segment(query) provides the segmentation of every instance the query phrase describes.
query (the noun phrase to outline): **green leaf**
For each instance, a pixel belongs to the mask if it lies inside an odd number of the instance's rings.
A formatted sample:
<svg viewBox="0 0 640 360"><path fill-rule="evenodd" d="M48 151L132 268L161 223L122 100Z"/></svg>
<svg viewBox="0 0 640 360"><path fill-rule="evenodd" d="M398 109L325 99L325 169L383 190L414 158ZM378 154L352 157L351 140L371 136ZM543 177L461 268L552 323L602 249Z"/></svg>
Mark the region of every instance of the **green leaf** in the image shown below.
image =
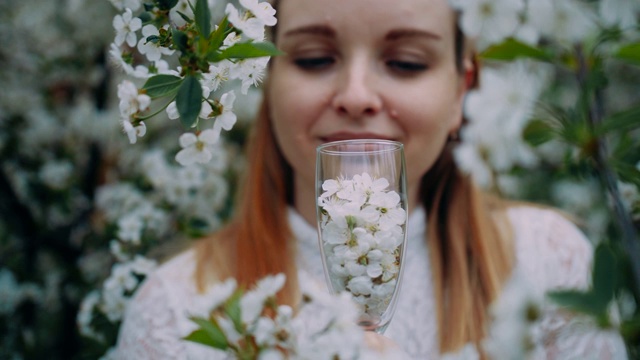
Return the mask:
<svg viewBox="0 0 640 360"><path fill-rule="evenodd" d="M201 344L212 347L217 348L216 344L207 333L207 332L201 329L197 329L182 339L189 341Z"/></svg>
<svg viewBox="0 0 640 360"><path fill-rule="evenodd" d="M152 98L156 98L174 94L179 88L183 81L183 79L179 77L171 75L161 74L160 75L156 75L148 79L144 84L143 88L146 92L146 94Z"/></svg>
<svg viewBox="0 0 640 360"><path fill-rule="evenodd" d="M640 41L639 43L635 43L624 46L619 49L614 55L617 58L640 66Z"/></svg>
<svg viewBox="0 0 640 360"><path fill-rule="evenodd" d="M616 275L618 268L615 254L609 245L605 243L601 243L595 250L592 279L593 283L593 288L592 290L595 303L605 309L613 297L616 289L617 282Z"/></svg>
<svg viewBox="0 0 640 360"><path fill-rule="evenodd" d="M238 59L255 58L260 57L281 55L283 53L277 49L274 44L267 42L262 42L258 43L238 43L224 50L218 55L219 61L225 59Z"/></svg>
<svg viewBox="0 0 640 360"><path fill-rule="evenodd" d="M224 350L228 349L228 344L226 336L215 321L210 321L206 319L197 317L192 317L189 319L198 324L200 328L189 335L184 339L197 342L219 349Z"/></svg>
<svg viewBox="0 0 640 360"><path fill-rule="evenodd" d="M174 28L173 27L172 32L173 43L176 49L184 53L188 52L188 38L187 34Z"/></svg>
<svg viewBox="0 0 640 360"><path fill-rule="evenodd" d="M180 11L176 11L178 14L186 23L191 24L193 21L189 16Z"/></svg>
<svg viewBox="0 0 640 360"><path fill-rule="evenodd" d="M612 131L628 131L633 130L640 127L640 103L639 105L612 115L604 119L601 125L596 130L598 134L605 134Z"/></svg>
<svg viewBox="0 0 640 360"><path fill-rule="evenodd" d="M198 79L193 76L186 76L178 91L176 99L176 104L180 117L181 123L187 128L193 127L196 123L202 104L202 88Z"/></svg>
<svg viewBox="0 0 640 360"><path fill-rule="evenodd" d="M636 314L636 316L622 323L620 327L620 331L621 335L625 338L627 344L640 344L640 314Z"/></svg>
<svg viewBox="0 0 640 360"><path fill-rule="evenodd" d="M499 60L510 61L520 57L529 58L545 61L551 61L551 56L543 50L526 44L511 38L501 43L492 46L480 53L480 58L491 60Z"/></svg>
<svg viewBox="0 0 640 360"><path fill-rule="evenodd" d="M176 6L176 5L178 2L178 0L154 0L155 4L157 5L160 10L169 10Z"/></svg>
<svg viewBox="0 0 640 360"><path fill-rule="evenodd" d="M220 22L216 30L210 35L209 40L210 48L215 50L219 49L223 42L225 37L227 28L229 23L226 15Z"/></svg>
<svg viewBox="0 0 640 360"><path fill-rule="evenodd" d="M195 7L195 13L194 13L196 25L200 31L201 35L205 38L208 38L211 31L211 15L207 0L197 0Z"/></svg>
<svg viewBox="0 0 640 360"><path fill-rule="evenodd" d="M242 291L235 291L233 295L227 300L224 306L224 311L227 316L231 319L237 331L241 333L243 332L243 328L242 324L241 313L240 300L242 296Z"/></svg>
<svg viewBox="0 0 640 360"><path fill-rule="evenodd" d="M598 316L604 314L606 310L606 306L604 307L595 301L594 295L590 292L585 292L569 290L565 291L555 291L547 293L548 297L557 304L570 310L591 315Z"/></svg>
<svg viewBox="0 0 640 360"><path fill-rule="evenodd" d="M523 135L524 140L528 143L533 146L538 146L547 142L551 140L555 137L555 130L546 122L542 120L532 120L527 126L524 130Z"/></svg>

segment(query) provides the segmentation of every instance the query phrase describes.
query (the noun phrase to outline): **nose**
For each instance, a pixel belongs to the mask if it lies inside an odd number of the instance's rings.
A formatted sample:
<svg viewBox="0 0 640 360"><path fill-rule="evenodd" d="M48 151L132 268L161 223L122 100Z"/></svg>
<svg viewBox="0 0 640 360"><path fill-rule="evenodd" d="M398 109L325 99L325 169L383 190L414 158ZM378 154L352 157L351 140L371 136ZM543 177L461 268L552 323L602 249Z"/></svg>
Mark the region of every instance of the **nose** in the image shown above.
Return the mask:
<svg viewBox="0 0 640 360"><path fill-rule="evenodd" d="M374 69L370 69L365 59L355 59L345 63L339 76L335 93L332 103L335 110L340 114L355 119L359 119L377 114L382 108L382 100L380 96L378 86Z"/></svg>

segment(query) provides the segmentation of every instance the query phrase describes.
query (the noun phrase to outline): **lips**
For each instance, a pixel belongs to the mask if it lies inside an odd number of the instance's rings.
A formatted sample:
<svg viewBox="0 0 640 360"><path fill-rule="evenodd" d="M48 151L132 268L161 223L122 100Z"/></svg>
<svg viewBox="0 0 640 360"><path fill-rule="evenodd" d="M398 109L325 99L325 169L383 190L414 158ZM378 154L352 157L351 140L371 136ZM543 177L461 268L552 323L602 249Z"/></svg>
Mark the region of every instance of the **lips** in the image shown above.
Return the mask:
<svg viewBox="0 0 640 360"><path fill-rule="evenodd" d="M366 132L362 133L344 132L336 132L338 133L333 133L326 136L320 137L323 142L341 141L343 140L362 139L373 139L394 140L390 137L378 134Z"/></svg>

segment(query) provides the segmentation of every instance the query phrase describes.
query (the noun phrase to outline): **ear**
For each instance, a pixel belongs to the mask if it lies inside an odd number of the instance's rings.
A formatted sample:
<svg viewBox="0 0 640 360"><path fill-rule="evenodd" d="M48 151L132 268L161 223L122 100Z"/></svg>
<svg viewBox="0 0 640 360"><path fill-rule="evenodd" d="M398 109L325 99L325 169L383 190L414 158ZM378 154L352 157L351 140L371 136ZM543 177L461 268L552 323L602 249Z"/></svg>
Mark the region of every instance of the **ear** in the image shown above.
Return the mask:
<svg viewBox="0 0 640 360"><path fill-rule="evenodd" d="M457 114L456 119L452 123L449 130L449 137L453 139L457 138L459 130L464 120L464 99L466 96L467 92L473 89L477 86L477 61L473 55L466 55L463 61L463 72L460 76L458 99L455 110Z"/></svg>

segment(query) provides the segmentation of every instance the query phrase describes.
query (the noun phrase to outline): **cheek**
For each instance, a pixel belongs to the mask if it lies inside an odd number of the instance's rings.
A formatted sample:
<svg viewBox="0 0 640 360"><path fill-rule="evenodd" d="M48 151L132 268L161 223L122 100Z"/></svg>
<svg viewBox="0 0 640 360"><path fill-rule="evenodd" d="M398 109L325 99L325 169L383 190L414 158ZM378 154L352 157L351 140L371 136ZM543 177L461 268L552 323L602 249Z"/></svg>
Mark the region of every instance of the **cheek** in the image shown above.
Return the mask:
<svg viewBox="0 0 640 360"><path fill-rule="evenodd" d="M461 115L460 105L457 96L445 96L433 92L431 97L427 91L421 94L427 94L419 98L405 99L402 107L398 104L398 122L405 133L405 151L408 173L408 178L410 185L419 182L421 178L433 165L441 153L451 129L458 123ZM452 90L449 94L456 94Z"/></svg>
<svg viewBox="0 0 640 360"><path fill-rule="evenodd" d="M287 162L299 173L314 173L315 155L315 144L312 140L310 131L317 116L318 108L315 94L310 91L302 91L305 87L301 86L300 82L290 76L272 72L272 80L267 87L269 112L276 140Z"/></svg>

